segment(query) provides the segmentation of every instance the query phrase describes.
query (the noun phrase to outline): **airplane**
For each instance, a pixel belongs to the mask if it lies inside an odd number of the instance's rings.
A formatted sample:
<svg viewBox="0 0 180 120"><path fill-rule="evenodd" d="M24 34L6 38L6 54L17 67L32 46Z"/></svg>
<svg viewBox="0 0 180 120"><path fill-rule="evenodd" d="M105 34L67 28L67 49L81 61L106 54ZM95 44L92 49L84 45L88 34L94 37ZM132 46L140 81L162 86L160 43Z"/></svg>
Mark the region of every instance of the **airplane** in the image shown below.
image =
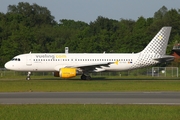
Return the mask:
<svg viewBox="0 0 180 120"><path fill-rule="evenodd" d="M95 72L118 71L125 71L139 68L148 66L167 61L170 61L174 59L174 57L169 55L165 55L168 42L171 30L171 27L167 26L168 27L162 27L161 29L150 42L141 52L135 53L35 53L21 54L16 56L11 60L6 63L5 64L5 68L10 70L19 71L27 71L28 73L26 79L30 80L31 71L32 72L53 72L55 77L59 77L67 79L70 78L80 75L82 80L90 80L91 78L92 77L88 74L91 73Z"/></svg>

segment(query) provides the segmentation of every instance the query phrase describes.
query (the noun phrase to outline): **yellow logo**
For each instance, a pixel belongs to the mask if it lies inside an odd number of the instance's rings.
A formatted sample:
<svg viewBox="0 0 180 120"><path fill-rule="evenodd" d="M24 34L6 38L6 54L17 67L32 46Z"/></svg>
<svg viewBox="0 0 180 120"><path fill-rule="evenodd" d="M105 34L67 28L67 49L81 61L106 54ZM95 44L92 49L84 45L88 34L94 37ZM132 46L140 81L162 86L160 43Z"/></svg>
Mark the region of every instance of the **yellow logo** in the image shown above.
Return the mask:
<svg viewBox="0 0 180 120"><path fill-rule="evenodd" d="M119 61L118 60L114 62L117 66L118 65Z"/></svg>
<svg viewBox="0 0 180 120"><path fill-rule="evenodd" d="M67 58L66 55L56 55L56 58Z"/></svg>
<svg viewBox="0 0 180 120"><path fill-rule="evenodd" d="M157 38L160 40L162 40L163 37L161 35Z"/></svg>

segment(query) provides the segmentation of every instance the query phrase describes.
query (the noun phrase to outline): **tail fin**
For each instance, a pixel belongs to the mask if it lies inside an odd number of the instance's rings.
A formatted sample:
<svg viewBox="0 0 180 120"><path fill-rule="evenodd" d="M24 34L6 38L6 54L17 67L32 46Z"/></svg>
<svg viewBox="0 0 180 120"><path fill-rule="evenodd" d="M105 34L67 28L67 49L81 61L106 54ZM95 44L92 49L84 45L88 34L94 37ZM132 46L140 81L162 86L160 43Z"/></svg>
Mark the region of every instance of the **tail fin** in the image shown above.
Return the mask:
<svg viewBox="0 0 180 120"><path fill-rule="evenodd" d="M165 27L161 28L161 29L151 41L145 48L145 49L140 52L143 54L155 54L160 56L165 55L168 42L171 30L171 27Z"/></svg>
<svg viewBox="0 0 180 120"><path fill-rule="evenodd" d="M151 41L145 48L146 49L142 50L139 54L138 52L138 59L133 64L131 67L131 69L137 68L144 67L156 64L163 61L172 60L174 57L166 55L165 55L168 42L170 34L171 28L172 27L163 27L156 35Z"/></svg>

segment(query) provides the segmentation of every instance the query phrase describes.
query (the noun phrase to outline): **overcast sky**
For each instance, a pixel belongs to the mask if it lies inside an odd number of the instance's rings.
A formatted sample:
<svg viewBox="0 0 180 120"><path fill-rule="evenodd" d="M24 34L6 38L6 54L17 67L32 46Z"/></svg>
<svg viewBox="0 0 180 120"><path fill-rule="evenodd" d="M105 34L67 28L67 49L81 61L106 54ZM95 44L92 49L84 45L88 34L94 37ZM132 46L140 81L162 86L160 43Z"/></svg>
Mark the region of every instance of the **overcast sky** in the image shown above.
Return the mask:
<svg viewBox="0 0 180 120"><path fill-rule="evenodd" d="M0 12L6 13L8 5L18 5L19 2L27 2L31 4L35 3L41 6L47 7L47 9L51 11L51 13L55 18L57 22L61 19L71 19L77 21L83 21L87 23L91 21L95 21L98 16L108 17L106 18L120 20L121 18L126 19L138 20L138 17L142 16L146 18L153 17L154 13L159 10L162 6L166 6L168 9L172 9L172 8L176 9L180 9L180 0L1 0L0 3Z"/></svg>

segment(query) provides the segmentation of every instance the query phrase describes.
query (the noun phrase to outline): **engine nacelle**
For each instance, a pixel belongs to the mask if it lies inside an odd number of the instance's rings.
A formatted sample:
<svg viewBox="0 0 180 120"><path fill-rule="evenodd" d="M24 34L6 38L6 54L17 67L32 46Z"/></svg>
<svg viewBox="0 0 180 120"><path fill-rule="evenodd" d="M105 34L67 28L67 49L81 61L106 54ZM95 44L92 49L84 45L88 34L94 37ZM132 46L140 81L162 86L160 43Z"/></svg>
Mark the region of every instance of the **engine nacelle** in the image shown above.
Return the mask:
<svg viewBox="0 0 180 120"><path fill-rule="evenodd" d="M77 69L75 68L62 68L58 71L60 72L54 72L54 76L56 77L67 78L71 78L76 76L77 74Z"/></svg>

